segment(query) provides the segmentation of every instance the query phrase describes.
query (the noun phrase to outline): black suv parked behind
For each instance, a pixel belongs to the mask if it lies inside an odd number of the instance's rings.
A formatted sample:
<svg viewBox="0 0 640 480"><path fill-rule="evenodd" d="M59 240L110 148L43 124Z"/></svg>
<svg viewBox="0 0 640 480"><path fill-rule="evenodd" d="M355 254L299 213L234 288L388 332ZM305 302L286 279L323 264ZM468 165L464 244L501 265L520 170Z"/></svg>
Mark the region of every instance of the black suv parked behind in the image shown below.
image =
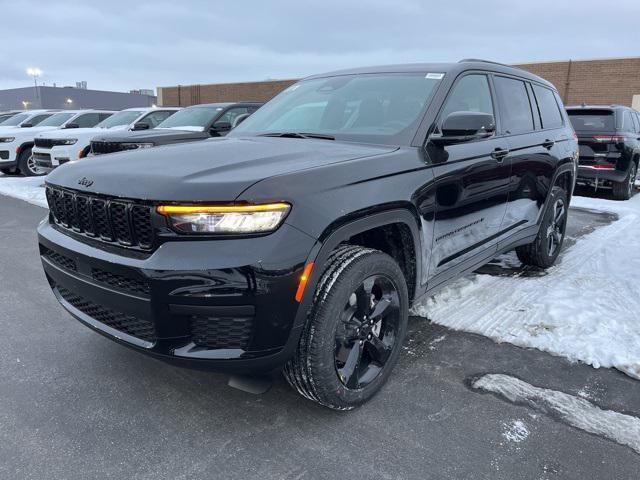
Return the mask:
<svg viewBox="0 0 640 480"><path fill-rule="evenodd" d="M640 157L640 116L638 112L628 107L615 105L603 106L588 106L584 105L567 107L567 111L578 137L580 158L579 162L577 183L594 187L596 189L603 187L612 189L614 198L627 201L632 195L637 174Z"/></svg>
<svg viewBox="0 0 640 480"><path fill-rule="evenodd" d="M180 110L151 130L147 131L140 131L120 132L113 134L106 133L93 139L91 143L91 154L97 155L127 150L132 150L170 144L201 140L213 137L223 136L257 110L263 104L252 102L241 102L239 103L220 103L196 105Z"/></svg>
<svg viewBox="0 0 640 480"><path fill-rule="evenodd" d="M192 367L255 374L284 368L285 378L304 396L333 409L350 409L368 400L385 383L401 351L410 305L415 299L484 264L500 253L515 248L521 261L544 268L554 263L562 244L576 172L578 143L554 86L522 70L489 62L468 60L453 64L419 64L356 69L309 77L284 90L224 138L117 154L60 168L47 177L48 219L39 225L40 252L46 275L58 300L78 320L107 337L154 357Z"/></svg>

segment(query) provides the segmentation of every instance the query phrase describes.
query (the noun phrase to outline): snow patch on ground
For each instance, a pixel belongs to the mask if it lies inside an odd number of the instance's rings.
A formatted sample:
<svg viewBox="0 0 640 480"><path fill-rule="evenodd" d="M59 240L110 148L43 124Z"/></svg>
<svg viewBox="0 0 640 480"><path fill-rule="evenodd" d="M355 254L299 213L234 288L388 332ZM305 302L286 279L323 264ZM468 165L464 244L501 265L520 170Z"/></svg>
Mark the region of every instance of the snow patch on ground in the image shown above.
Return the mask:
<svg viewBox="0 0 640 480"><path fill-rule="evenodd" d="M0 195L4 195L14 197L42 207L47 208L44 186L45 177L17 177L7 176L0 174Z"/></svg>
<svg viewBox="0 0 640 480"><path fill-rule="evenodd" d="M604 410L585 399L558 391L536 387L514 377L501 374L489 374L478 378L471 383L473 388L500 395L513 403L525 404L534 409L554 416L574 427L590 433L602 436L621 444L628 446L640 454L640 419L636 417L619 413L611 410Z"/></svg>
<svg viewBox="0 0 640 480"><path fill-rule="evenodd" d="M529 430L526 424L521 420L515 420L503 424L504 430L502 434L508 441L516 443L521 443L529 437Z"/></svg>
<svg viewBox="0 0 640 480"><path fill-rule="evenodd" d="M572 206L615 213L620 219L579 239L577 243L565 251L561 261L541 276L492 276L484 274L473 274L457 281L434 296L420 299L411 312L450 328L482 334L500 342L507 342L524 347L533 347L576 361L581 361L596 367L614 367L640 380L640 221L640 193L630 200L622 202L574 196ZM511 254L503 263L509 264L514 260Z"/></svg>

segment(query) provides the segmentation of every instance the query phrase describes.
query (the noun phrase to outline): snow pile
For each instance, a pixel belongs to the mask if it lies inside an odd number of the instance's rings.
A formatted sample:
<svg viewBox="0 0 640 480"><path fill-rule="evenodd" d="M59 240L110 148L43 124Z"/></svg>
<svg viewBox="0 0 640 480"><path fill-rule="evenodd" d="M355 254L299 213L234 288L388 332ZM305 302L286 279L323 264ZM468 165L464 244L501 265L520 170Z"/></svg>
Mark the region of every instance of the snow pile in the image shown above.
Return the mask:
<svg viewBox="0 0 640 480"><path fill-rule="evenodd" d="M602 436L621 444L628 446L640 454L640 420L636 417L609 410L603 410L585 399L558 391L536 387L514 377L501 374L488 374L478 378L471 383L473 388L500 395L512 402L518 404L524 404L534 409L551 415L575 427L590 433ZM520 428L513 428L508 431L510 435L514 432L520 432L511 441L522 441L528 437L529 431L524 425L524 430Z"/></svg>
<svg viewBox="0 0 640 480"><path fill-rule="evenodd" d="M9 196L20 199L39 206L47 208L44 186L45 177L17 177L7 176L0 174L0 194Z"/></svg>
<svg viewBox="0 0 640 480"><path fill-rule="evenodd" d="M525 423L521 420L514 420L508 423L504 423L503 426L504 430L502 434L508 441L516 443L521 443L529 437L530 432Z"/></svg>
<svg viewBox="0 0 640 480"><path fill-rule="evenodd" d="M498 342L507 342L524 347L533 347L577 361L582 361L596 367L614 367L640 380L640 194L628 201L620 202L574 196L572 206L616 213L620 218L610 225L600 228L582 238L565 252L560 263L548 270L546 275L531 277L512 277L475 274L461 279L432 297L420 299L413 308L413 313L453 329L473 332L487 336ZM517 261L512 253L506 256L505 263Z"/></svg>

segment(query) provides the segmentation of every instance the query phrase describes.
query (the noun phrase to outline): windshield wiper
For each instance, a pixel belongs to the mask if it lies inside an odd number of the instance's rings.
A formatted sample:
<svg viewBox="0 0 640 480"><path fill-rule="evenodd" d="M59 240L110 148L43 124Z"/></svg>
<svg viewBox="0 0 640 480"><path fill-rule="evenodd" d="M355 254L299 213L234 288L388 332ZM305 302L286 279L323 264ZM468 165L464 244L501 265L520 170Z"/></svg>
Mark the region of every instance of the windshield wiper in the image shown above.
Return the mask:
<svg viewBox="0 0 640 480"><path fill-rule="evenodd" d="M289 132L273 132L267 133L258 135L258 136L269 137L274 137L295 138L306 139L310 138L314 139L335 140L335 137L330 135L313 133Z"/></svg>

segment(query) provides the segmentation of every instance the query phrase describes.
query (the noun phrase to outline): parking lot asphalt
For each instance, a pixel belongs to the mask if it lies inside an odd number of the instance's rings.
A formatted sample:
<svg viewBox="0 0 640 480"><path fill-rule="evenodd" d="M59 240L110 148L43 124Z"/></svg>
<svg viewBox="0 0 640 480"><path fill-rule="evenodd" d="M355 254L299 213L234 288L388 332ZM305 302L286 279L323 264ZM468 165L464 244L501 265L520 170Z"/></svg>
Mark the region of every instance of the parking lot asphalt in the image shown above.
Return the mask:
<svg viewBox="0 0 640 480"><path fill-rule="evenodd" d="M575 364L536 350L495 343L481 336L448 330L420 318L412 318L404 354L387 386L367 406L342 414L319 407L294 393L281 377L267 394L254 396L228 387L224 375L179 369L146 357L99 336L70 317L56 302L41 271L34 229L46 210L0 195L0 283L0 478L7 479L316 479L346 478L351 479L638 479L640 456L629 448L569 426L542 413L468 388L469 379L481 373L507 373L537 386L589 397L597 406L640 417L640 383L616 371ZM568 235L575 240L595 226L612 220L589 211L572 211Z"/></svg>

